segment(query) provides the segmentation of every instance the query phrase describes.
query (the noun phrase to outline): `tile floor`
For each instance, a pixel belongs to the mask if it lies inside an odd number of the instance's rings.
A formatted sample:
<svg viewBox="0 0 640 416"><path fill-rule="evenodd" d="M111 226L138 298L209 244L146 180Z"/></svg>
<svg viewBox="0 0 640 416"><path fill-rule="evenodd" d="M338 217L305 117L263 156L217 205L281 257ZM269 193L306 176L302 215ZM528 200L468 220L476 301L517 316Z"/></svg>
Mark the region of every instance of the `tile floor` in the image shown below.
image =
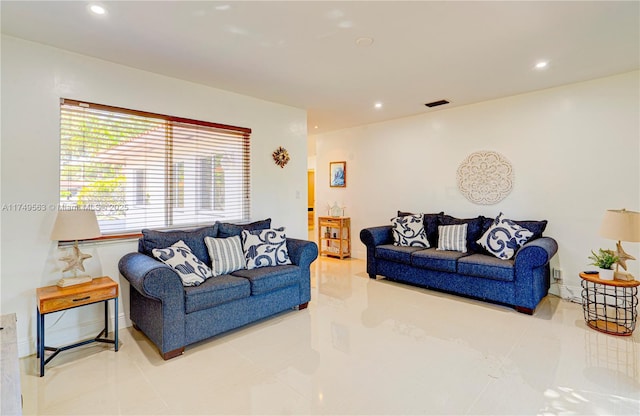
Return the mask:
<svg viewBox="0 0 640 416"><path fill-rule="evenodd" d="M140 333L128 327L121 331L121 350L116 353L106 345L94 344L60 354L48 365L45 377L38 378L36 356L21 359L24 414L93 415L315 414L398 415L416 414L459 415L640 415L640 330L631 337L616 337L599 333L584 326L581 306L549 295L531 317L507 308L367 277L364 261L355 259L337 260L323 258L312 265L312 300L307 310L286 312L273 318L190 347L179 357L164 363L151 343Z"/></svg>

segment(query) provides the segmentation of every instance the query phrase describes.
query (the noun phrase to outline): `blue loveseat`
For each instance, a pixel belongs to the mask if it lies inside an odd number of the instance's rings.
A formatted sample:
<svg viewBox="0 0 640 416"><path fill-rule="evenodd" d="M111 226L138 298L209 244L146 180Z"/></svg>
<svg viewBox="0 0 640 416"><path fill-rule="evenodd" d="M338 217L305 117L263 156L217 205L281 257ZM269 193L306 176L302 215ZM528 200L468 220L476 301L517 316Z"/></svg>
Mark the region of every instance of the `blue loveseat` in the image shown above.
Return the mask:
<svg viewBox="0 0 640 416"><path fill-rule="evenodd" d="M395 245L391 225L366 228L361 231L360 238L366 247L367 257L367 272L370 278L375 278L379 275L391 280L489 301L514 307L519 312L533 314L537 305L547 295L550 285L550 275L549 262L559 248L553 238L541 236L546 226L546 221L515 221L521 226L531 231L533 235L516 253L514 258L507 260L498 258L488 253L476 243L492 224L493 219L481 216L468 219L460 219L446 215L442 212L437 214L424 214L424 226L431 248ZM466 253L437 250L438 234L438 226L465 223L468 229L467 240L468 250ZM409 214L400 212L399 216Z"/></svg>
<svg viewBox="0 0 640 416"><path fill-rule="evenodd" d="M306 308L310 299L310 265L316 258L318 253L317 244L309 241L287 238L286 245L291 264L238 270L231 273L209 278L197 286L185 286L176 271L152 256L152 249L157 248L162 249L182 240L189 246L196 257L206 264L212 264L204 241L205 237L224 238L240 234L242 230L262 229L269 228L270 220L246 225L223 223L188 231L163 231L143 230L143 237L139 239L138 252L126 254L119 262L120 274L130 282L130 318L135 328L141 330L158 348L163 358L167 360L183 353L186 346L286 310Z"/></svg>

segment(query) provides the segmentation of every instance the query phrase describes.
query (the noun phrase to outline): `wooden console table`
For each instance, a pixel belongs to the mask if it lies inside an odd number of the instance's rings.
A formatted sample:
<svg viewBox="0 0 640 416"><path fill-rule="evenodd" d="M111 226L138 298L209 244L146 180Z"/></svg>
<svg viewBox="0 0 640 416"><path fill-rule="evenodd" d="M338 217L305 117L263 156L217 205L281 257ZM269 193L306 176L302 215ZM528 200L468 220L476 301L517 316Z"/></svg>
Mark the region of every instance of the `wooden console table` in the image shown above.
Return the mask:
<svg viewBox="0 0 640 416"><path fill-rule="evenodd" d="M40 360L40 377L44 375L44 366L59 353L66 350L94 342L101 342L114 344L114 350L118 352L118 284L109 277L97 277L90 282L62 288L54 285L36 289L37 299L37 356ZM51 313L66 310L100 302L104 302L104 328L100 334L94 338L63 347L55 348L45 346L45 315ZM115 304L114 333L114 339L107 339L109 323L108 300L114 300ZM45 350L54 352L49 357L45 358Z"/></svg>

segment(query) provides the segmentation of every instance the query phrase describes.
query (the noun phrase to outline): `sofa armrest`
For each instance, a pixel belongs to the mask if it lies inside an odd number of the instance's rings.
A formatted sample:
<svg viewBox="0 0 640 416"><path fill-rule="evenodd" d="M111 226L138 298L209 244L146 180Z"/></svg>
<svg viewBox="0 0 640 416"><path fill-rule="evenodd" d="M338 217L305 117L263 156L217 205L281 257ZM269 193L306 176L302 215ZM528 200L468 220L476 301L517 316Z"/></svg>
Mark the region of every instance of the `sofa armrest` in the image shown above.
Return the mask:
<svg viewBox="0 0 640 416"><path fill-rule="evenodd" d="M165 360L181 353L186 345L185 324L185 293L182 281L177 273L172 268L153 258L141 253L129 253L121 258L118 265L120 273L130 282L132 288L130 292L130 317L133 323L148 336L159 349Z"/></svg>
<svg viewBox="0 0 640 416"><path fill-rule="evenodd" d="M178 274L169 266L153 258L141 253L129 253L121 258L118 265L120 272L140 294L162 301L180 302L184 302L184 288L181 280Z"/></svg>
<svg viewBox="0 0 640 416"><path fill-rule="evenodd" d="M360 233L360 239L363 244L368 247L373 247L384 244L389 244L393 243L392 229L391 225L384 225L386 226L381 226L366 228L362 229Z"/></svg>
<svg viewBox="0 0 640 416"><path fill-rule="evenodd" d="M557 252L558 248L557 242L552 238L548 237L540 237L523 245L518 251L515 258L516 266L517 268L518 263L527 263L529 267L533 268L543 266L547 264L555 254Z"/></svg>
<svg viewBox="0 0 640 416"><path fill-rule="evenodd" d="M287 238L287 250L292 263L303 268L309 268L311 263L318 257L318 248L315 242L304 240L291 238Z"/></svg>
<svg viewBox="0 0 640 416"><path fill-rule="evenodd" d="M287 248L291 262L300 267L299 298L299 307L302 308L306 306L302 306L311 300L310 265L318 257L318 247L315 242L304 240L291 238L287 238Z"/></svg>
<svg viewBox="0 0 640 416"><path fill-rule="evenodd" d="M360 240L366 246L367 260L367 272L370 278L376 279L377 274L377 268L375 254L376 250L376 246L380 245L393 243L392 229L391 225L386 225L384 226L371 227L362 229L360 233Z"/></svg>
<svg viewBox="0 0 640 416"><path fill-rule="evenodd" d="M529 313L533 313L538 303L548 292L550 285L550 273L549 262L558 250L557 242L553 238L547 237L541 237L522 246L515 256L515 306Z"/></svg>

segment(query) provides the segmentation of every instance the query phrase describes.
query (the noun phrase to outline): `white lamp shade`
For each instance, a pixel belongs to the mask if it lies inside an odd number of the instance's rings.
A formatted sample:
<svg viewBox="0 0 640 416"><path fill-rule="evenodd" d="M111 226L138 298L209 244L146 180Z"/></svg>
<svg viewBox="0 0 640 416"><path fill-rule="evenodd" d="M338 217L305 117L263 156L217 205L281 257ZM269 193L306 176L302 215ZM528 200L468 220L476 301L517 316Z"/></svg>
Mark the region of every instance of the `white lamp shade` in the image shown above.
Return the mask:
<svg viewBox="0 0 640 416"><path fill-rule="evenodd" d="M603 237L614 240L629 242L640 242L640 212L621 210L607 210L603 219L599 233Z"/></svg>
<svg viewBox="0 0 640 416"><path fill-rule="evenodd" d="M51 235L51 239L58 241L70 241L96 238L101 236L99 225L94 211L86 210L70 210L68 211L59 211Z"/></svg>

